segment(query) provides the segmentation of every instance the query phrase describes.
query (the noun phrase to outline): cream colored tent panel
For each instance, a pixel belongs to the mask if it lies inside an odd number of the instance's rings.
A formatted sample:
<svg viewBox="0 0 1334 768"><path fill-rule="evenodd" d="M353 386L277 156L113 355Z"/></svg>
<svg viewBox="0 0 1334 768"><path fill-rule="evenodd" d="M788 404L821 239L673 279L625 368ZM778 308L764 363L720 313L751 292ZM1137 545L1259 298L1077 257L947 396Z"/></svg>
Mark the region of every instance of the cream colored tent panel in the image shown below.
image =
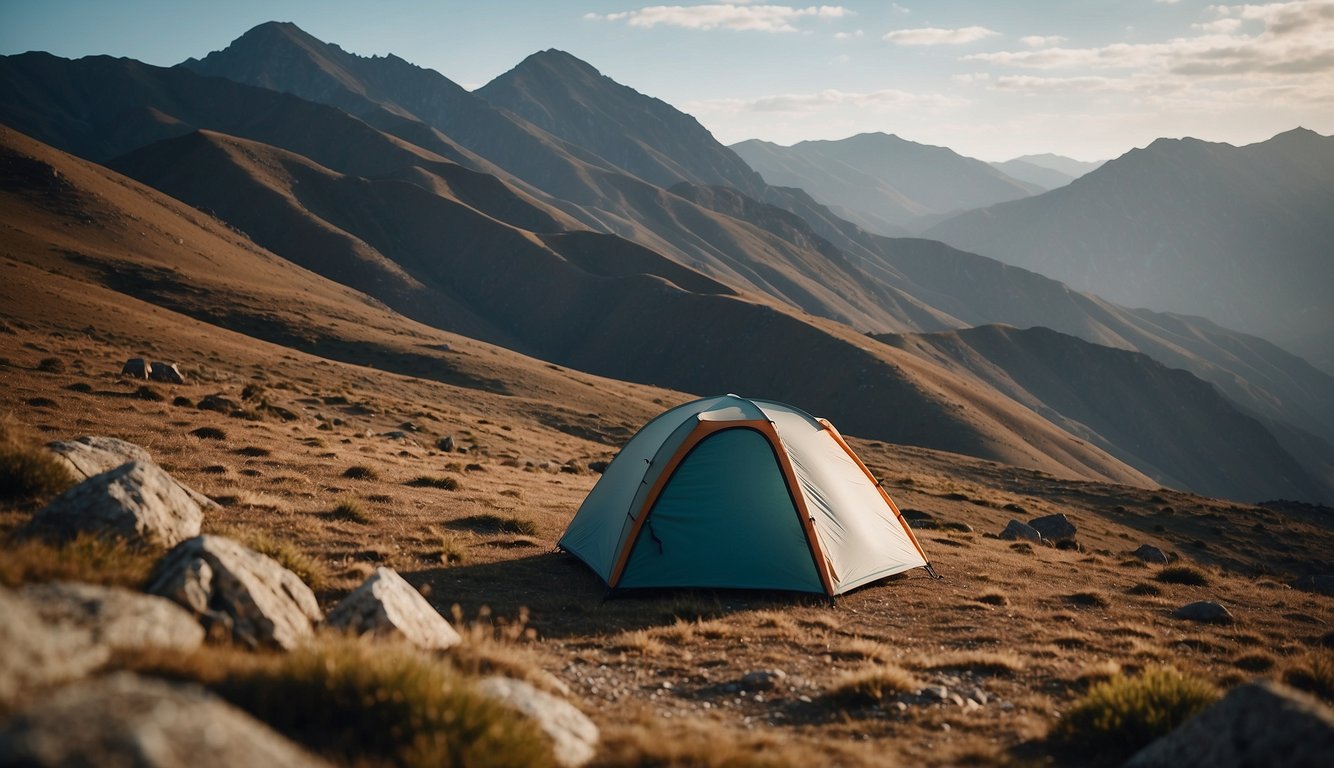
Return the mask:
<svg viewBox="0 0 1334 768"><path fill-rule="evenodd" d="M697 400L672 409L648 423L623 448L586 499L558 544L584 561L613 588L692 587L779 589L837 594L914 567L930 566L900 512L831 424L783 404L728 395Z"/></svg>

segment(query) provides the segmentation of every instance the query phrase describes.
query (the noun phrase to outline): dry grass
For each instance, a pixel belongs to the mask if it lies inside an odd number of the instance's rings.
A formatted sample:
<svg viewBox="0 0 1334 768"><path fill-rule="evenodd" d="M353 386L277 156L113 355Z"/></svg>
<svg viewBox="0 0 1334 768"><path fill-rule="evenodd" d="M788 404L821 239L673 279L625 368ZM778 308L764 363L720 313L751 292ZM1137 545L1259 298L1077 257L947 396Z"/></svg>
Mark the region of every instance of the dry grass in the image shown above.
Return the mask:
<svg viewBox="0 0 1334 768"><path fill-rule="evenodd" d="M379 476L378 472L373 468L362 465L354 465L343 471L342 476L350 479L365 480L376 480Z"/></svg>
<svg viewBox="0 0 1334 768"><path fill-rule="evenodd" d="M981 675L1007 675L1016 673L1025 669L1026 665L1021 655L1011 651L960 651L930 656L918 660L917 667L924 669L942 671L966 671Z"/></svg>
<svg viewBox="0 0 1334 768"><path fill-rule="evenodd" d="M1095 685L1064 714L1052 732L1052 738L1071 752L1094 764L1117 764L1160 736L1164 735L1215 701L1220 693L1206 681L1168 669L1155 669L1134 677L1119 675Z"/></svg>
<svg viewBox="0 0 1334 768"><path fill-rule="evenodd" d="M0 559L0 584L15 586L20 584L63 580L141 589L147 583L153 567L162 554L162 550L149 546L131 545L120 539L108 539L82 532L70 541L55 542L34 538L13 538L4 545L4 552Z"/></svg>
<svg viewBox="0 0 1334 768"><path fill-rule="evenodd" d="M642 656L659 656L667 650L668 645L646 630L636 630L616 636L607 644L610 649L624 653L632 653Z"/></svg>
<svg viewBox="0 0 1334 768"><path fill-rule="evenodd" d="M914 693L922 687L919 681L909 672L895 665L881 664L848 673L837 680L824 694L825 699L836 705L857 707L879 705L896 695Z"/></svg>
<svg viewBox="0 0 1334 768"><path fill-rule="evenodd" d="M408 481L406 485L419 488L432 488L450 491L455 491L460 489L461 485L458 480L452 477L444 476L421 475Z"/></svg>
<svg viewBox="0 0 1334 768"><path fill-rule="evenodd" d="M23 501L39 499L57 495L75 484L75 479L61 462L37 442L35 438L10 417L0 418L0 500Z"/></svg>
<svg viewBox="0 0 1334 768"><path fill-rule="evenodd" d="M890 661L894 655L890 647L882 642L871 639L857 637L841 642L832 649L830 654L836 658L885 662Z"/></svg>
<svg viewBox="0 0 1334 768"><path fill-rule="evenodd" d="M1003 592L992 590L979 595L976 599L978 602L990 605L1001 606L1009 605L1010 601L1008 596Z"/></svg>
<svg viewBox="0 0 1334 768"><path fill-rule="evenodd" d="M1154 578L1164 583L1198 586L1207 586L1210 582L1208 575L1202 570L1196 567L1187 565L1169 566L1159 571Z"/></svg>
<svg viewBox="0 0 1334 768"><path fill-rule="evenodd" d="M1107 608L1111 603L1105 594L1099 591L1081 591L1066 596L1066 601L1075 605L1085 607Z"/></svg>
<svg viewBox="0 0 1334 768"><path fill-rule="evenodd" d="M308 554L289 538L277 538L270 534L259 530L248 530L243 532L238 530L233 536L252 549L273 559L285 568L293 572L310 588L317 591L326 587L329 581L329 575L327 567L322 560Z"/></svg>
<svg viewBox="0 0 1334 768"><path fill-rule="evenodd" d="M370 524L374 520L358 500L346 500L337 504L328 514L331 519L347 521L362 524Z"/></svg>
<svg viewBox="0 0 1334 768"><path fill-rule="evenodd" d="M537 526L532 521L527 519L487 513L467 516L451 522L450 526L474 531L483 534L497 534L501 533L528 536L537 536L539 532Z"/></svg>
<svg viewBox="0 0 1334 768"><path fill-rule="evenodd" d="M1294 687L1305 691L1323 699L1327 702L1334 703L1334 656L1327 652L1315 651L1296 661L1285 669L1282 676L1284 682Z"/></svg>

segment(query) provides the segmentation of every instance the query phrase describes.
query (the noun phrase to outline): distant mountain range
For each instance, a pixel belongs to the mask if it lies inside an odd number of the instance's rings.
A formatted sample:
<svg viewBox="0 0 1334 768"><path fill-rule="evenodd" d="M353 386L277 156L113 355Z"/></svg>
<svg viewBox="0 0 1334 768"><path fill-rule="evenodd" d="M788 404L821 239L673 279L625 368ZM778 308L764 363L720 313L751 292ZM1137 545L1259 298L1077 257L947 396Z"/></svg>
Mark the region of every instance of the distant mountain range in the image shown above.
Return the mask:
<svg viewBox="0 0 1334 768"><path fill-rule="evenodd" d="M537 53L475 94L395 57L358 58L284 23L254 29L225 50L168 70L104 56L70 61L39 53L0 58L0 122L138 179L229 222L259 246L418 321L582 370L694 392L737 391L789 400L835 419L856 434L969 454L1071 476L1140 484L1179 483L1249 498L1334 498L1334 380L1269 344L1197 318L1123 308L1036 274L927 240L878 236L842 219L800 190L770 185L687 115L610 80L566 53ZM1060 392L1061 367L1035 365L1023 390L971 371L957 358L926 353L939 343L915 332L949 332L994 323L1047 327L1085 340L1043 341L1044 349L1103 345L1138 351L1189 373L1145 376L1141 357L1088 352L1072 358L1104 380L1137 382L1116 390L1125 401L1096 411L1041 406L1039 393ZM1245 451L1183 411L1180 421L1110 423L1117 409L1163 419L1171 413L1141 400L1208 404L1217 422L1254 437ZM1138 449L1129 436L1138 426L1145 435L1174 430L1200 441L1200 451ZM227 311L192 295L195 315L227 325ZM22 150L55 166L68 161L39 146ZM1196 375L1217 387L1218 402L1203 399ZM910 341L877 342L867 331Z"/></svg>
<svg viewBox="0 0 1334 768"><path fill-rule="evenodd" d="M1205 316L1220 323L1273 340L1334 372L1334 178L1334 139L1299 128L1245 147L1187 139L1163 139L1109 162L1067 186L1042 195L963 214L932 227L927 236L1036 271L1119 302Z"/></svg>
<svg viewBox="0 0 1334 768"><path fill-rule="evenodd" d="M1043 191L1046 187L1018 180L980 160L964 157L947 148L925 145L881 133L867 133L835 141L804 141L789 147L752 139L730 147L771 184L801 188L845 218L881 235L898 235L917 230L924 219L1026 197Z"/></svg>

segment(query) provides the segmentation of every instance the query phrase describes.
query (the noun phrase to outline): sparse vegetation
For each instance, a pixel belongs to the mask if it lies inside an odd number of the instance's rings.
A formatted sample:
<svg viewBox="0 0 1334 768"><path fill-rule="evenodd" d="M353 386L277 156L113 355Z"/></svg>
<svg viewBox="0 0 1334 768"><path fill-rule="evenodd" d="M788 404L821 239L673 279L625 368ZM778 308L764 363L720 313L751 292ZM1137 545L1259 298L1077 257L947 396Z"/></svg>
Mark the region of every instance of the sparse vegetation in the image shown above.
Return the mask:
<svg viewBox="0 0 1334 768"><path fill-rule="evenodd" d="M63 360L57 357L46 357L39 361L36 370L48 373L64 373L66 370L66 366Z"/></svg>
<svg viewBox="0 0 1334 768"><path fill-rule="evenodd" d="M53 496L62 492L74 484L75 480L64 465L43 447L36 445L34 440L10 418L0 420L0 499L13 500L27 500Z"/></svg>
<svg viewBox="0 0 1334 768"><path fill-rule="evenodd" d="M357 500L346 500L339 503L330 511L329 516L334 519L364 524L372 523L372 518Z"/></svg>
<svg viewBox="0 0 1334 768"><path fill-rule="evenodd" d="M529 536L538 536L537 526L530 520L520 518L496 515L488 513L468 516L451 522L450 527L466 529L485 534L493 534L502 533Z"/></svg>
<svg viewBox="0 0 1334 768"><path fill-rule="evenodd" d="M1053 739L1072 752L1099 763L1118 764L1151 741L1167 733L1215 701L1219 695L1217 690L1205 680L1182 674L1168 667L1147 671L1136 677L1117 675L1104 682L1093 685L1062 717L1053 731Z"/></svg>
<svg viewBox="0 0 1334 768"><path fill-rule="evenodd" d="M422 475L408 481L406 484L412 487L427 488L434 488L451 491L459 490L461 486L457 479L450 477Z"/></svg>
<svg viewBox="0 0 1334 768"><path fill-rule="evenodd" d="M1023 659L1015 652L960 651L927 658L919 665L923 668L933 670L949 670L966 671L982 675L1005 675L1021 671L1026 667Z"/></svg>
<svg viewBox="0 0 1334 768"><path fill-rule="evenodd" d="M107 539L83 532L71 540L56 542L35 538L16 538L4 543L4 553L0 560L0 583L11 587L26 583L66 580L141 589L147 582L153 567L162 552L155 548L130 545L120 539Z"/></svg>
<svg viewBox="0 0 1334 768"><path fill-rule="evenodd" d="M216 427L205 426L197 428L191 431L190 434L201 439L214 440L225 440L227 436L225 431Z"/></svg>
<svg viewBox="0 0 1334 768"><path fill-rule="evenodd" d="M1334 704L1334 656L1328 653L1314 652L1299 660L1284 671L1282 679L1285 683L1319 697Z"/></svg>
<svg viewBox="0 0 1334 768"><path fill-rule="evenodd" d="M1089 607L1105 608L1109 606L1110 602L1104 593L1096 591L1082 591L1071 594L1066 597L1066 601L1075 605Z"/></svg>
<svg viewBox="0 0 1334 768"><path fill-rule="evenodd" d="M1128 594L1140 596L1157 596L1161 595L1162 591L1159 587L1153 584L1145 582L1139 582L1132 586L1127 591Z"/></svg>
<svg viewBox="0 0 1334 768"><path fill-rule="evenodd" d="M825 694L825 698L831 702L845 706L867 706L881 704L896 694L913 693L921 687L918 681L908 672L897 666L885 664L875 666L852 672L837 680Z"/></svg>
<svg viewBox="0 0 1334 768"><path fill-rule="evenodd" d="M290 539L278 538L261 531L250 531L240 537L241 541L252 549L273 559L296 575L313 590L323 589L329 581L328 572L323 562L305 552Z"/></svg>
<svg viewBox="0 0 1334 768"><path fill-rule="evenodd" d="M1197 567L1186 565L1180 565L1166 567L1159 571L1155 578L1159 581L1166 583L1199 586L1205 586L1209 584L1209 579L1206 573Z"/></svg>
<svg viewBox="0 0 1334 768"><path fill-rule="evenodd" d="M240 455L253 458L268 457L272 453L270 449L254 446L247 446L236 450L236 453Z"/></svg>
<svg viewBox="0 0 1334 768"><path fill-rule="evenodd" d="M149 385L142 385L135 390L132 396L137 399L153 402L162 402L166 400L166 396L161 393L158 389Z"/></svg>
<svg viewBox="0 0 1334 768"><path fill-rule="evenodd" d="M1266 671L1274 667L1276 663L1276 659L1270 654L1263 652L1254 652L1239 656L1233 660L1233 664L1240 669L1252 672L1261 672Z"/></svg>
<svg viewBox="0 0 1334 768"><path fill-rule="evenodd" d="M373 468L362 465L355 465L346 469L342 474L343 476L351 479L366 480L376 480L379 476L378 472Z"/></svg>
<svg viewBox="0 0 1334 768"><path fill-rule="evenodd" d="M976 598L977 601L986 604L1000 606L1004 606L1009 604L1009 597L1003 592L993 590L984 593Z"/></svg>

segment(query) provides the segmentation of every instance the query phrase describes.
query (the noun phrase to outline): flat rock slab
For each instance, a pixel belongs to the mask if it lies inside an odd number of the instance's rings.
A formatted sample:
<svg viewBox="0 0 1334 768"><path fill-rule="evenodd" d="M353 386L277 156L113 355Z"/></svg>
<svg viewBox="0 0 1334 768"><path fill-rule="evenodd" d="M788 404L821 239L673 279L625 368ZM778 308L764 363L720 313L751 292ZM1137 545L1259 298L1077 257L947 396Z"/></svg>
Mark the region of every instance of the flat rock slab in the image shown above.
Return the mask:
<svg viewBox="0 0 1334 768"><path fill-rule="evenodd" d="M53 626L45 623L39 613L18 593L0 586L0 703L12 701L22 692L78 678L97 668L108 660L111 651L105 646L96 643L91 633L77 627ZM0 759L6 754L0 747Z"/></svg>
<svg viewBox="0 0 1334 768"><path fill-rule="evenodd" d="M1067 518L1066 514L1059 513L1031 519L1028 525L1041 534L1042 538L1052 542L1073 541L1077 533L1077 527Z"/></svg>
<svg viewBox="0 0 1334 768"><path fill-rule="evenodd" d="M1038 543L1042 543L1042 535L1035 529L1031 526L1017 520L1010 520L1006 527L999 535L1000 539L1011 540L1026 540Z"/></svg>
<svg viewBox="0 0 1334 768"><path fill-rule="evenodd" d="M122 538L130 542L145 542L169 547L199 534L203 515L201 508L166 472L151 462L134 460L88 479L57 497L35 515L30 525L35 532L69 538L83 532Z"/></svg>
<svg viewBox="0 0 1334 768"><path fill-rule="evenodd" d="M553 754L558 764L571 768L585 765L594 757L600 736L597 726L577 708L564 700L539 690L526 682L500 676L482 679L476 686L480 693L533 720L553 741Z"/></svg>
<svg viewBox="0 0 1334 768"><path fill-rule="evenodd" d="M114 651L131 651L152 648L163 648L186 652L199 648L204 639L204 629L193 615L170 600L125 589L72 582L56 582L27 586L22 595L46 623L58 625L73 626L90 633L94 641Z"/></svg>
<svg viewBox="0 0 1334 768"><path fill-rule="evenodd" d="M7 765L42 766L106 766L147 768L230 768L234 766L284 766L302 768L328 765L257 720L197 686L162 682L119 672L111 676L70 685L16 714L0 729L0 761Z"/></svg>
<svg viewBox="0 0 1334 768"><path fill-rule="evenodd" d="M50 442L47 446L71 471L77 479L88 479L132 461L155 463L147 450L135 444L120 439L102 436L83 436L70 440ZM219 504L172 478L185 491L204 509L219 509Z"/></svg>
<svg viewBox="0 0 1334 768"><path fill-rule="evenodd" d="M364 583L345 598L329 615L324 624L348 632L398 637L426 650L443 650L459 644L462 638L428 601L393 569L380 566Z"/></svg>
<svg viewBox="0 0 1334 768"><path fill-rule="evenodd" d="M1214 705L1138 752L1126 764L1126 768L1171 768L1194 765L1224 768L1326 768L1334 755L1334 710L1314 698L1271 681L1257 681L1236 687Z"/></svg>
<svg viewBox="0 0 1334 768"><path fill-rule="evenodd" d="M321 613L314 594L299 577L272 559L225 537L203 535L182 542L164 556L155 569L148 591L171 599L198 616L208 629L229 635L239 643L252 647L266 646L290 649L312 635L312 625L320 621Z"/></svg>
<svg viewBox="0 0 1334 768"><path fill-rule="evenodd" d="M1218 602L1209 600L1203 600L1191 603L1181 607L1173 612L1173 617L1202 622L1230 624L1234 622L1234 617L1228 609Z"/></svg>

